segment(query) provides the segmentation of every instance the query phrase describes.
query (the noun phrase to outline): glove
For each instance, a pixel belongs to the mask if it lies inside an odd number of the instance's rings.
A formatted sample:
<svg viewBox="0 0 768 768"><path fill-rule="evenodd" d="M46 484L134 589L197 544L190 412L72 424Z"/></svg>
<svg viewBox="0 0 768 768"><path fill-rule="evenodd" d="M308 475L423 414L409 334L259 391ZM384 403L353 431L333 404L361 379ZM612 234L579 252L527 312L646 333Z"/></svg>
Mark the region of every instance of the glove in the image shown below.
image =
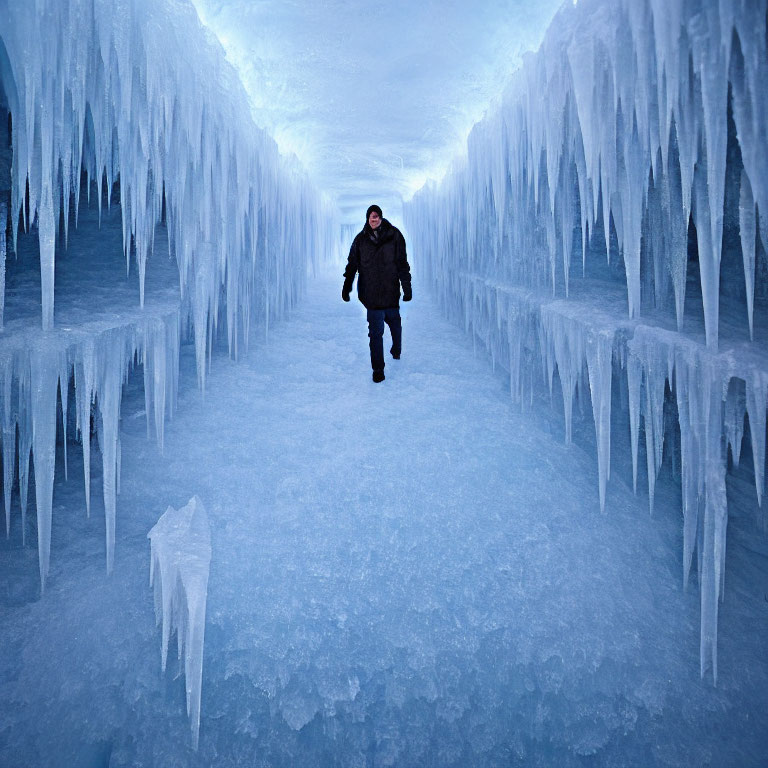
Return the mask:
<svg viewBox="0 0 768 768"><path fill-rule="evenodd" d="M345 302L349 302L350 300L350 294L348 289L344 288L342 290L342 298Z"/></svg>
<svg viewBox="0 0 768 768"><path fill-rule="evenodd" d="M403 288L403 301L408 302L412 300L412 290L410 286L408 286Z"/></svg>

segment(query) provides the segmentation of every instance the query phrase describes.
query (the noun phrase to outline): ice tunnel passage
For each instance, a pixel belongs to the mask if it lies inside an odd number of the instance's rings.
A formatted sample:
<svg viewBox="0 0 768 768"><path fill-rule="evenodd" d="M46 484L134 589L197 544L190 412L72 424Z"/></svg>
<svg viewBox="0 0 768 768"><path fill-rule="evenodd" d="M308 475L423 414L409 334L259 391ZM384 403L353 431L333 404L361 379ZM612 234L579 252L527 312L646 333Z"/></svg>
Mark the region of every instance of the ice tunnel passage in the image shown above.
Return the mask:
<svg viewBox="0 0 768 768"><path fill-rule="evenodd" d="M404 307L405 345L402 361L388 361L384 386L369 383L364 316L339 301L339 258L358 228L343 213L353 198L324 193L314 177L254 123L253 71L244 71L230 31L207 3L39 1L35 14L16 0L0 0L0 121L2 484L7 537L1 552L0 765L762 765L768 753L768 561L763 504L768 384L767 170L768 9L764 0L582 0L559 9L535 53L526 55L443 178L427 183L392 216L406 235L415 272L415 302ZM174 568L152 540L160 637L149 588L149 530L161 535L174 524ZM345 76L355 68L307 49L309 65ZM423 64L411 49L395 67L401 91L420 87L402 74ZM423 40L418 13L400 43ZM162 677L172 627L180 642ZM403 9L395 3L385 24L390 33Z"/></svg>

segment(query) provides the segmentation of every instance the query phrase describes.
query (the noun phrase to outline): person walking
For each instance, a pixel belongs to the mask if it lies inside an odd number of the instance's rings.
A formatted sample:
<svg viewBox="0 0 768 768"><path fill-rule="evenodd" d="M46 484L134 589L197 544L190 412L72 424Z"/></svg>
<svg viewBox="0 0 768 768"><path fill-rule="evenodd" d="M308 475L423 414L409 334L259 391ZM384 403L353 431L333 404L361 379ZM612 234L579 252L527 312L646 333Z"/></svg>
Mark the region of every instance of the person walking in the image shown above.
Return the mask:
<svg viewBox="0 0 768 768"><path fill-rule="evenodd" d="M410 301L412 297L410 268L407 259L405 240L401 232L382 216L381 208L374 204L367 209L365 226L353 241L344 273L342 297L345 302L349 302L355 276L358 275L357 285L359 301L366 307L373 381L377 383L384 381L383 333L385 322L390 330L392 341L391 353L394 359L400 359L402 342L401 318L399 308L400 286L404 302Z"/></svg>

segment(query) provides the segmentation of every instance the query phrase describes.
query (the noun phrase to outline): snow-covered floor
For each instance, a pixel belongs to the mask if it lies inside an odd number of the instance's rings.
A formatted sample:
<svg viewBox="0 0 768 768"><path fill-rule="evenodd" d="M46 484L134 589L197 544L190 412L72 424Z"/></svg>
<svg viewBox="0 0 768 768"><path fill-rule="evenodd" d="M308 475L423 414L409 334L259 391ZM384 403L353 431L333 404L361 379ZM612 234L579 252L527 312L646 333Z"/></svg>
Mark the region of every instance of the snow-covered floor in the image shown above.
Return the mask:
<svg viewBox="0 0 768 768"><path fill-rule="evenodd" d="M695 578L687 594L682 591L682 529L678 485L662 475L652 520L644 496L633 496L626 471L629 449L614 440L614 452L624 455L609 485L606 515L599 514L596 470L587 419L573 446L565 446L555 408L520 413L509 398L506 381L416 286L416 301L404 307L403 360L388 359L384 384L371 383L364 310L341 302L339 275L317 280L290 321L273 326L238 363L215 355L205 399L195 387L194 347L184 345L177 417L166 427L164 456L147 437L140 372L129 381L122 411L122 469L114 574L105 577L102 496L95 492L91 519L85 519L79 451L70 450L69 482L57 471L50 578L40 599L36 550L21 547L17 524L0 552L0 708L0 766L212 766L761 765L768 755L768 559L746 547L748 520L733 520L720 622L718 687L699 679L699 599ZM160 632L155 626L146 534L169 505L183 506L196 493L206 506L212 533L199 752L193 753L174 653L165 678L160 673ZM93 459L94 489L100 484L101 461Z"/></svg>

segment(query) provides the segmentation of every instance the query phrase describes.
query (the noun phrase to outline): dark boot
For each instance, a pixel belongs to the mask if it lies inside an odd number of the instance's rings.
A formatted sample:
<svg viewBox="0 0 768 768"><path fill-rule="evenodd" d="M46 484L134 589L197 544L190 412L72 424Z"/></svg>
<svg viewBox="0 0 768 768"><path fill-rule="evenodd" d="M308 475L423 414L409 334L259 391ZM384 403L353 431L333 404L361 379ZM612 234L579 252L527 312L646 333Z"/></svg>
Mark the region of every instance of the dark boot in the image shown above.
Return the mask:
<svg viewBox="0 0 768 768"><path fill-rule="evenodd" d="M385 380L385 376L383 370L374 370L372 376L373 382L379 383Z"/></svg>

